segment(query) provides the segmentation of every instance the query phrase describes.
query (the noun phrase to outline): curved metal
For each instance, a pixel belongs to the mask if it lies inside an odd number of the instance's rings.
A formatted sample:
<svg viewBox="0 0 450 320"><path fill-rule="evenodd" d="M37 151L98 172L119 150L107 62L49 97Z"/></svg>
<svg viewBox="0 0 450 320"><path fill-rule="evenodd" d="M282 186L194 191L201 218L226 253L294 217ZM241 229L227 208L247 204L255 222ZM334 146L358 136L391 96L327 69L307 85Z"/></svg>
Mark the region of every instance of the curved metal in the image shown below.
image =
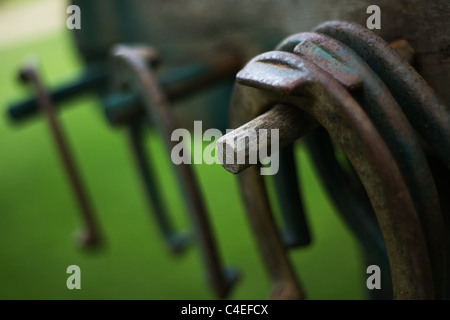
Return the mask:
<svg viewBox="0 0 450 320"><path fill-rule="evenodd" d="M305 295L296 275L293 267L287 255L286 249L281 238L270 210L270 205L264 185L264 180L260 174L257 166L253 166L238 175L239 184L246 208L246 213L258 245L267 270L271 279L272 285L271 291L269 299L284 300L304 299Z"/></svg>
<svg viewBox="0 0 450 320"><path fill-rule="evenodd" d="M419 74L397 53L381 38L369 30L353 22L341 21L330 21L315 27L314 31L325 34L342 42L351 48L362 58L387 86L393 96L402 108L405 114L413 126L438 156L450 170L450 114L448 106L444 105Z"/></svg>
<svg viewBox="0 0 450 320"><path fill-rule="evenodd" d="M279 171L273 178L276 188L277 199L279 200L285 229L281 231L285 245L289 248L301 247L307 245L311 242L311 238L304 207L298 177L298 171L296 166L295 155L293 151L294 146L289 145L279 151ZM285 51L289 51L288 46L280 45L275 50Z"/></svg>
<svg viewBox="0 0 450 320"><path fill-rule="evenodd" d="M344 151L350 160L364 185L374 208L385 240L391 267L394 291L394 297L398 299L422 299L434 297L433 283L425 239L412 200L399 170L386 145L370 120L356 102L337 81L311 62L293 54L281 52L269 52L258 56L248 63L244 69L237 76L237 84L233 97L232 119L235 127L266 110L271 106L280 103L298 106L318 120L327 130L335 141ZM246 196L250 198L252 192L246 189Z"/></svg>
<svg viewBox="0 0 450 320"><path fill-rule="evenodd" d="M167 212L159 189L155 180L155 176L152 163L148 161L146 151L143 142L143 127L144 123L138 116L143 113L143 106L139 99L138 94L123 93L123 91L112 96L114 100L105 102L105 113L110 122L116 124L122 124L127 126L131 148L143 185L146 196L151 207L159 231L162 235L170 251L176 254L182 253L190 244L190 239L189 234L175 230L171 219ZM156 52L152 51L145 52L139 52L144 55L148 61L157 61L158 59ZM116 89L119 92L124 83L115 83Z"/></svg>
<svg viewBox="0 0 450 320"><path fill-rule="evenodd" d="M128 125L131 146L135 159L144 187L146 195L152 208L158 228L170 250L174 253L180 253L184 251L190 243L190 235L186 233L175 230L175 229L163 203L162 197L155 181L155 176L153 168L147 158L146 152L143 143L143 129L140 121L134 121Z"/></svg>
<svg viewBox="0 0 450 320"><path fill-rule="evenodd" d="M383 237L374 212L369 199L359 179L350 179L347 171L342 168L336 158L335 149L326 131L322 128L309 134L302 138L306 144L309 153L320 180L337 208L340 215L361 244L363 251L363 259L366 265L378 265L383 273L380 290L370 290L369 294L372 299L392 299L393 295L392 288L392 282L390 266Z"/></svg>
<svg viewBox="0 0 450 320"><path fill-rule="evenodd" d="M177 127L167 100L160 88L156 79L151 70L155 63L155 56L154 51L147 47L134 47L118 46L113 49L111 54L115 64L115 73L119 82L122 86L131 90L135 90L137 95L141 98L146 110L147 117L151 118L162 134L166 145L170 150L176 143L171 138L172 133ZM177 176L184 195L187 207L194 225L195 236L198 241L208 274L207 278L213 290L218 297L222 298L226 297L237 279L237 273L232 269L223 269L208 217L194 173L189 165L182 163L175 167Z"/></svg>
<svg viewBox="0 0 450 320"><path fill-rule="evenodd" d="M315 168L320 179L332 200L337 207L339 213L360 242L364 250L364 262L368 265L374 264L380 266L381 270L389 270L388 275L381 277L381 290L370 290L370 298L375 299L392 299L392 282L390 268L384 241L372 207L362 184L347 159L338 159L337 154L340 150L336 150L324 128L309 134L303 138ZM413 50L407 42L403 40L389 44L410 63L414 58ZM298 43L294 42L290 46L291 52ZM434 171L433 166L430 162L430 168ZM442 189L438 186L439 194ZM447 250L447 261L449 252Z"/></svg>
<svg viewBox="0 0 450 320"><path fill-rule="evenodd" d="M295 160L294 145L292 144L287 146L279 151L279 170L273 177L276 196L280 206L281 214L283 221L283 228L281 233L285 246L289 248L293 248L305 246L311 243L311 237L307 221L306 214L301 194L300 186L298 181L297 168L297 164Z"/></svg>
<svg viewBox="0 0 450 320"><path fill-rule="evenodd" d="M287 248L281 236L286 234L280 233L275 223L265 186L265 181L259 173L257 166L237 165L231 163L227 169L233 173L239 173L232 168L240 170L244 167L248 168L238 175L239 185L246 209L246 213L256 239L259 249L272 283L271 299L301 299L306 298L299 283L287 253ZM313 119L296 108L284 105L278 105L270 110L221 138L217 142L217 153L222 161L221 150L226 144L228 135L233 135L232 141L239 131L244 133L241 139L246 139L246 126L263 128L271 132L270 129L277 129L277 121L272 120L279 118L286 124L290 124L290 128L297 124L303 124L298 126L296 130L281 133L280 147L284 147L292 141L317 127L317 123ZM230 119L232 126L236 127L253 117L258 115L258 111L247 115L245 107L242 114L234 117L231 113ZM241 107L239 99L235 99L231 106L231 112L235 113ZM291 185L287 184L283 187L287 189ZM257 132L257 140L260 140ZM285 164L280 162L280 166Z"/></svg>
<svg viewBox="0 0 450 320"><path fill-rule="evenodd" d="M62 130L58 123L53 103L41 80L36 67L32 65L27 65L20 72L20 77L23 82L30 83L36 93L36 98L37 104L45 115L48 121L49 127L52 134L67 175L76 198L84 225L82 230L78 237L79 242L82 247L97 247L101 242L101 238L96 219L85 189L79 174Z"/></svg>
<svg viewBox="0 0 450 320"><path fill-rule="evenodd" d="M145 109L137 94L120 91L109 95L104 104L104 112L111 125L125 125L128 129L131 147L143 184L145 192L153 213L159 230L168 246L173 253L181 253L187 248L192 236L183 232L176 231L168 214L156 182L152 162L148 161L143 141L144 127ZM230 78L239 70L239 62L236 56L225 55L215 57L211 60L179 68L158 78L158 83L168 100L173 101L188 96L208 87ZM157 61L157 56L152 56L152 60Z"/></svg>
<svg viewBox="0 0 450 320"><path fill-rule="evenodd" d="M445 271L445 256L443 224L438 195L428 163L416 134L399 106L393 98L384 84L355 52L340 42L325 35L314 33L301 33L287 38L284 42L291 46L297 43L293 51L297 54L304 56L332 75L345 87L352 92L353 97L359 102L382 136L399 166L412 198L423 227L433 272L436 297L442 297L443 291L443 282Z"/></svg>

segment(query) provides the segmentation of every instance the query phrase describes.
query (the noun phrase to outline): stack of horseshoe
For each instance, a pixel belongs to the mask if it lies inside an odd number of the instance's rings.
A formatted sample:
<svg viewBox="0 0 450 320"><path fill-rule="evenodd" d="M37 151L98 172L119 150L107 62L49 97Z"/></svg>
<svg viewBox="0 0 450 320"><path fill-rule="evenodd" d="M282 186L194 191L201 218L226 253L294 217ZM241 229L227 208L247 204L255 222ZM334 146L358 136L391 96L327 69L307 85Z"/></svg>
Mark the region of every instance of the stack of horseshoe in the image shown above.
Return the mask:
<svg viewBox="0 0 450 320"><path fill-rule="evenodd" d="M81 77L80 81L57 92L47 92L34 66L28 66L20 72L22 80L30 82L36 91L37 99L9 108L13 119L23 118L41 109L48 121L80 207L85 230L81 237L81 244L88 247L97 246L103 239L55 114L55 103L90 89L105 92L113 80L113 90L104 96L103 106L106 117L111 124L126 127L130 138L131 148L160 232L171 251L179 254L190 244L191 237L174 229L164 205L142 142L144 138L143 127L149 123L158 130L170 151L174 144L170 135L178 127L170 103L217 82L236 78L230 109L230 124L234 130L217 141L217 147L237 153L240 139L245 139L247 129L279 129L280 167L274 180L283 215L285 230L279 231L274 219L263 178L259 172L260 164L223 164L225 169L237 175L249 220L272 284L270 299L303 299L306 295L287 254L289 248L307 246L311 240L297 176L294 143L297 139L304 139L320 177L343 218L363 246L366 264L379 266L382 273L382 289L373 291L372 298L419 299L441 299L450 297L450 276L446 275L450 237L446 234L450 208L446 196L450 190L450 112L420 76L401 55L374 33L355 23L340 21L322 23L311 32L296 34L285 39L272 51L258 55L243 67L239 57L227 54L202 64L176 70L171 74L157 74L158 56L153 49L145 46L117 45L110 52L111 68L97 66ZM239 277L236 269L223 267L196 177L188 164L174 166L193 227L192 233L201 250L210 285L217 297L225 298ZM343 152L346 157L337 159L337 152Z"/></svg>
<svg viewBox="0 0 450 320"><path fill-rule="evenodd" d="M238 153L238 142L249 129L279 129L280 171L274 176L277 185L296 192L286 194L286 215L300 223L305 223L295 169L292 150L293 142L303 136L318 172L340 213L363 247L367 263L378 265L384 274L382 288L373 298L418 299L441 299L448 296L450 286L446 250L449 244L444 228L449 218L448 202L450 158L450 111L436 96L433 91L403 57L373 32L357 24L344 21L331 21L319 25L310 32L295 34L282 41L273 51L264 53L252 59L237 75L230 111L230 121L235 130L218 140L218 148L226 147L226 152ZM249 217L272 281L272 298L298 299L305 296L286 253L288 244L275 227L263 179L259 173L258 166L222 164L229 172L237 173ZM336 153L340 150L345 154L347 162L338 160ZM307 237L295 244L304 245L308 243Z"/></svg>

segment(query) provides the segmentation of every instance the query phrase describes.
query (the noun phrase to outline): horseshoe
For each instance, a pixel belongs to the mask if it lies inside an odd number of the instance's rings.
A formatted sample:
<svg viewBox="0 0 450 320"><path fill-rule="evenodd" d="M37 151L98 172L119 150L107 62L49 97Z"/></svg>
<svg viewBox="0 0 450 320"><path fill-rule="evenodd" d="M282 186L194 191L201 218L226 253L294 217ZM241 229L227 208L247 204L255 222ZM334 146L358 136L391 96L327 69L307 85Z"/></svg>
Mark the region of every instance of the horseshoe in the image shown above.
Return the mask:
<svg viewBox="0 0 450 320"><path fill-rule="evenodd" d="M399 106L393 98L384 84L355 52L340 42L325 35L314 33L300 33L287 38L280 46L295 46L294 53L304 56L329 73L351 92L353 96L361 105L379 131L397 162L410 192L423 227L435 279L434 283L437 297L442 297L443 287L445 255L443 223L437 190L426 158L416 134Z"/></svg>
<svg viewBox="0 0 450 320"><path fill-rule="evenodd" d="M166 97L160 88L152 69L155 64L155 55L153 50L147 47L139 47L117 46L112 51L112 57L115 63L115 71L119 82L125 87L134 89L141 98L148 118L155 119L154 123L162 134L167 147L169 150L177 143L170 140L172 133L177 127ZM213 290L218 297L222 298L226 297L238 278L235 270L223 268L212 231L205 206L194 174L189 165L182 163L174 167L177 175L194 227L195 238L198 242L207 271L207 278Z"/></svg>

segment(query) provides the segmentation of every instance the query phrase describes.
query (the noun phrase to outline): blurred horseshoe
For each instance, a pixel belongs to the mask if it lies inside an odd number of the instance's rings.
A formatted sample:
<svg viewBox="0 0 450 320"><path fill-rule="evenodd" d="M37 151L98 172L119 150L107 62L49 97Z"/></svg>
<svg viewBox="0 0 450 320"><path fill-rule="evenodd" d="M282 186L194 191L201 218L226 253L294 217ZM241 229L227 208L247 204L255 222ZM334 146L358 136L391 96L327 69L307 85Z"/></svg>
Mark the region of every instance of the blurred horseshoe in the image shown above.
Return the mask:
<svg viewBox="0 0 450 320"><path fill-rule="evenodd" d="M82 182L81 177L76 167L75 162L71 154L70 149L63 132L58 122L54 106L49 94L46 90L35 66L30 64L24 67L20 72L20 79L24 82L30 84L35 91L37 104L47 119L50 130L52 134L66 173L69 180L80 210L83 223L83 228L81 232L78 236L78 241L82 247L91 248L98 247L101 243L101 238L96 219L85 188Z"/></svg>
<svg viewBox="0 0 450 320"><path fill-rule="evenodd" d="M128 125L129 137L132 151L138 168L139 174L141 176L147 198L152 206L158 228L172 253L181 253L187 248L190 242L189 235L175 229L163 203L162 196L158 187L155 181L155 176L154 169L147 157L143 142L143 125L138 121L133 121Z"/></svg>
<svg viewBox="0 0 450 320"><path fill-rule="evenodd" d="M129 134L131 148L143 185L145 194L155 219L158 229L171 252L178 254L184 252L191 242L191 235L185 232L176 230L168 213L156 180L155 169L150 158L149 162L144 142L145 127L147 121L142 103L137 95L132 93L116 90L116 92L109 94L103 102L104 113L110 124L114 126L125 126ZM177 68L158 77L158 83L168 100L172 102L204 89L221 81L234 79L234 75L240 68L240 62L238 57L227 54L220 56L215 56L213 60L206 61ZM158 60L155 51L151 60Z"/></svg>
<svg viewBox="0 0 450 320"><path fill-rule="evenodd" d="M155 119L154 123L162 134L165 144L169 150L178 143L171 141L172 133L177 127L166 97L160 88L152 70L155 64L156 55L153 50L147 47L138 47L118 46L113 49L112 54L115 64L115 73L122 86L128 89L135 90L138 96L142 98L147 116L151 119ZM175 166L177 176L194 226L195 236L198 241L207 272L207 278L215 294L221 298L225 298L237 280L237 272L233 269L223 269L206 210L194 173L188 164L182 163Z"/></svg>

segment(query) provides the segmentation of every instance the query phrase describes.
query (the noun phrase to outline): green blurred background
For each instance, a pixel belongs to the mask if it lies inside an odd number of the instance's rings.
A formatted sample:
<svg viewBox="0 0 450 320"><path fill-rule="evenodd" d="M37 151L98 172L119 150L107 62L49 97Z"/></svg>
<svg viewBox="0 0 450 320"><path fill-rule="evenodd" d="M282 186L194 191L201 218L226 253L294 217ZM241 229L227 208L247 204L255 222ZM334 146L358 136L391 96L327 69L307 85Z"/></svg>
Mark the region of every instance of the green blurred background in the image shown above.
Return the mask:
<svg viewBox="0 0 450 320"><path fill-rule="evenodd" d="M99 102L95 96L82 96L65 105L60 118L100 221L106 244L101 252L84 252L76 247L73 234L80 227L76 205L45 122L38 118L20 125L12 124L6 115L6 108L10 101L28 97L30 93L17 82L17 70L29 56L37 57L47 85L54 86L76 75L82 66L72 43L70 31L65 28L65 3L59 0L36 0L0 1L0 105L3 111L0 120L0 299L214 299L204 280L204 273L198 249L194 246L181 256L174 256L169 253L158 233L145 199L129 148L126 133L108 126L99 108ZM365 285L365 267L359 259L359 248L349 230L343 225L314 173L310 160L300 144L298 150L301 183L314 242L308 247L291 251L290 255L309 299L362 299ZM224 261L240 269L242 277L229 299L266 299L269 292L269 282L259 256L238 194L236 179L219 165L195 165L195 169L205 195L207 207L212 213L212 222ZM169 158L158 136L149 133L148 146L157 168L160 186L179 227L188 229L189 223L176 185ZM68 290L66 286L66 268L73 264L81 267L81 290ZM38 13L53 10L59 15Z"/></svg>

